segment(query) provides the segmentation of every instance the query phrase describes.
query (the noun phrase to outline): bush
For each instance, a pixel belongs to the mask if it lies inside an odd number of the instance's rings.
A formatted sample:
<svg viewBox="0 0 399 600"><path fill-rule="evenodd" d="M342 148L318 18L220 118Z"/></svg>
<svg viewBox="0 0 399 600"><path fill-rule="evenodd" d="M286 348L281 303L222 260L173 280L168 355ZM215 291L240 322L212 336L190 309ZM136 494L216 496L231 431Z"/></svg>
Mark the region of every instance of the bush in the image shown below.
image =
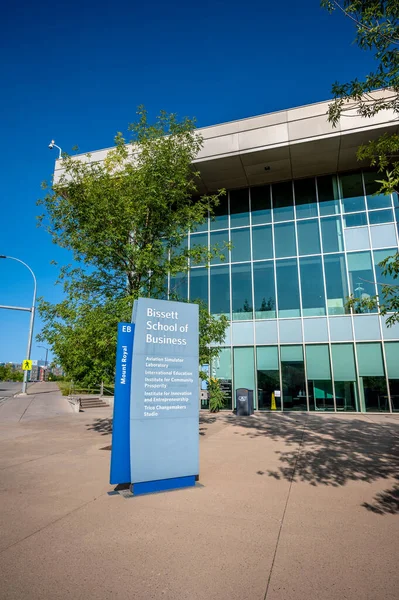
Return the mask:
<svg viewBox="0 0 399 600"><path fill-rule="evenodd" d="M219 381L214 378L210 378L208 387L209 393L209 406L210 412L217 412L224 408L224 394L220 387Z"/></svg>

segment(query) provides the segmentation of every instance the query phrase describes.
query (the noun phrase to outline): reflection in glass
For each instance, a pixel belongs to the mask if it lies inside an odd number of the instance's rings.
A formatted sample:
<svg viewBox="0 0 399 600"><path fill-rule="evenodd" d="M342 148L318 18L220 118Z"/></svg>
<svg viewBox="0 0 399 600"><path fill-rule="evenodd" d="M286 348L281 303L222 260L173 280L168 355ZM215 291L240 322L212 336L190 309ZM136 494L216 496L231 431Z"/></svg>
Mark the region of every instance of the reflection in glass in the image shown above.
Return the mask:
<svg viewBox="0 0 399 600"><path fill-rule="evenodd" d="M242 226L249 225L249 189L247 188L242 189L230 191L230 225L232 228Z"/></svg>
<svg viewBox="0 0 399 600"><path fill-rule="evenodd" d="M276 318L276 313L275 282L274 275L274 267L272 261L254 263L253 267L255 306L255 318L259 319Z"/></svg>
<svg viewBox="0 0 399 600"><path fill-rule="evenodd" d="M198 234L190 234L190 250L198 249L196 255L190 257L190 261L192 266L200 266L205 265L206 261L206 252L208 249L208 233L202 233Z"/></svg>
<svg viewBox="0 0 399 600"><path fill-rule="evenodd" d="M332 385L329 352L328 344L312 344L305 347L309 400L309 409L312 411L334 411L334 405Z"/></svg>
<svg viewBox="0 0 399 600"><path fill-rule="evenodd" d="M266 346L262 347L257 347L256 351L257 355L257 381L258 387L257 391L258 399L258 408L261 410L281 410L281 403L280 382L279 371L278 350L277 346Z"/></svg>
<svg viewBox="0 0 399 600"><path fill-rule="evenodd" d="M301 281L302 303L303 316L321 316L326 314L323 276L322 269L322 262L321 257L314 257L310 258L300 258L300 275Z"/></svg>
<svg viewBox="0 0 399 600"><path fill-rule="evenodd" d="M346 305L348 294L346 271L344 255L332 255L324 257L324 262L327 296L327 306L329 315L338 315L348 313L349 311Z"/></svg>
<svg viewBox="0 0 399 600"><path fill-rule="evenodd" d="M277 184L273 184L272 189L273 211L274 221L278 221L293 220L294 218L293 198L292 189L292 181Z"/></svg>
<svg viewBox="0 0 399 600"><path fill-rule="evenodd" d="M350 173L341 175L340 178L343 202L343 212L348 212L365 211L365 203L362 178L361 173Z"/></svg>
<svg viewBox="0 0 399 600"><path fill-rule="evenodd" d="M367 301L376 294L374 279L372 268L370 252L358 252L347 254L349 276L350 292L358 300L353 307L354 312L357 313L372 312L372 310L361 305L360 301Z"/></svg>
<svg viewBox="0 0 399 600"><path fill-rule="evenodd" d="M186 301L188 298L188 277L187 273L181 273L170 277L170 284L169 299L179 300Z"/></svg>
<svg viewBox="0 0 399 600"><path fill-rule="evenodd" d="M317 207L315 178L310 178L308 179L301 179L294 182L296 214L297 219L299 219L317 216Z"/></svg>
<svg viewBox="0 0 399 600"><path fill-rule="evenodd" d="M211 215L210 222L210 228L211 230L228 228L228 199L227 194L225 196L221 197L219 205L215 207L213 211L213 215Z"/></svg>
<svg viewBox="0 0 399 600"><path fill-rule="evenodd" d="M297 259L291 259L289 260L282 260L276 261L276 268L278 299L278 315L280 318L285 317L296 317L300 316L299 287L298 280Z"/></svg>
<svg viewBox="0 0 399 600"><path fill-rule="evenodd" d="M335 252L343 251L343 239L341 221L342 220L338 217L329 218L321 219L321 227L323 247L323 253Z"/></svg>
<svg viewBox="0 0 399 600"><path fill-rule="evenodd" d="M362 213L358 213L348 214L344 216L344 226L347 228L353 227L366 226L367 224L367 219L366 212L360 212Z"/></svg>
<svg viewBox="0 0 399 600"><path fill-rule="evenodd" d="M391 207L391 198L390 194L386 195L378 193L381 187L381 184L377 183L376 179L380 179L382 177L376 172L371 171L367 171L363 173L363 174L367 199L367 205L369 210L373 209L386 208Z"/></svg>
<svg viewBox="0 0 399 600"><path fill-rule="evenodd" d="M284 411L291 411L295 410L306 411L307 407L306 391L305 376L302 346L281 346L281 366L282 376L283 408Z"/></svg>
<svg viewBox="0 0 399 600"><path fill-rule="evenodd" d="M208 268L195 268L190 270L190 301L199 300L203 302L208 305Z"/></svg>
<svg viewBox="0 0 399 600"><path fill-rule="evenodd" d="M216 256L211 259L211 264L219 264L224 262L228 262L229 258L229 249L225 246L229 243L228 235L228 231L219 231L215 232L211 232L210 237L210 250L213 251L217 246L218 250L215 252Z"/></svg>
<svg viewBox="0 0 399 600"><path fill-rule="evenodd" d="M379 264L387 258L392 257L398 252L398 248L392 248L390 249L378 250L373 252L374 263L375 267L377 288L378 290L378 294L382 294L382 286L387 285L398 286L398 279L395 280L391 274L387 273L384 277L383 272L383 268ZM391 291L395 294L398 288L394 287Z"/></svg>
<svg viewBox="0 0 399 600"><path fill-rule="evenodd" d="M264 186L255 187L250 189L251 199L252 225L256 224L271 223L271 194L269 184Z"/></svg>
<svg viewBox="0 0 399 600"><path fill-rule="evenodd" d="M292 256L296 256L296 245L295 226L293 222L289 223L278 224L274 226L275 246L276 258L280 258Z"/></svg>
<svg viewBox="0 0 399 600"><path fill-rule="evenodd" d="M218 315L224 314L230 320L230 298L229 275L229 268L226 264L226 266L211 267L210 272L210 310L211 314Z"/></svg>
<svg viewBox="0 0 399 600"><path fill-rule="evenodd" d="M339 214L340 213L339 192L337 177L334 175L327 175L325 176L317 177L317 184L319 205L320 216Z"/></svg>
<svg viewBox="0 0 399 600"><path fill-rule="evenodd" d="M224 402L225 400L224 409L232 409L232 371L231 348L222 348L217 358L213 360L212 367L212 376L219 380L220 386L224 394Z"/></svg>
<svg viewBox="0 0 399 600"><path fill-rule="evenodd" d="M306 220L308 221L299 222L297 223L298 241L298 247L299 255L320 254L321 251L320 246L320 242L318 220Z"/></svg>
<svg viewBox="0 0 399 600"><path fill-rule="evenodd" d="M250 242L250 228L231 230L231 258L232 262L239 262L248 261L251 259Z"/></svg>
<svg viewBox="0 0 399 600"><path fill-rule="evenodd" d="M253 227L252 232L253 258L254 260L265 259L273 258L272 225L265 225L263 226Z"/></svg>
<svg viewBox="0 0 399 600"><path fill-rule="evenodd" d="M254 391L254 405L256 405L255 380L254 351L254 347L236 347L234 350L234 390L241 388L245 388ZM234 406L236 406L236 402L235 393L234 394Z"/></svg>
<svg viewBox="0 0 399 600"><path fill-rule="evenodd" d="M354 354L353 344L349 343L347 344L332 344L331 348L336 400L336 406L338 411L359 411Z"/></svg>
<svg viewBox="0 0 399 600"><path fill-rule="evenodd" d="M385 412L389 411L389 404L386 381L383 364L381 345L378 341L378 343L357 343L357 357L359 374L360 392L360 403L362 411L375 412Z"/></svg>
<svg viewBox="0 0 399 600"><path fill-rule="evenodd" d="M249 320L253 318L252 303L251 269L251 263L245 264L236 264L232 265L232 316L233 320Z"/></svg>
<svg viewBox="0 0 399 600"><path fill-rule="evenodd" d="M381 210L369 212L369 219L370 225L381 224L385 223L394 222L394 218L393 211L392 209L388 210Z"/></svg>

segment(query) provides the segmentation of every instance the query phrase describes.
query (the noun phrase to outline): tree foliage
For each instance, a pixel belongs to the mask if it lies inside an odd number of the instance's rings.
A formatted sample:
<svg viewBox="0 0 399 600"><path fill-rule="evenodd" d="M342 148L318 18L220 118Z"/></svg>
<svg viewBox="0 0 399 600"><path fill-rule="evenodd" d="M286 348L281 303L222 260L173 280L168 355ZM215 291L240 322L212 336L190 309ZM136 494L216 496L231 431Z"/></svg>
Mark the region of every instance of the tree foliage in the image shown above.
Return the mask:
<svg viewBox="0 0 399 600"><path fill-rule="evenodd" d="M61 163L63 172L59 180L46 187L46 196L38 202L45 209L38 221L50 232L54 243L71 251L75 263L61 267L58 282L64 287L65 300L55 305L42 299L38 307L45 324L39 340L50 343L55 355L69 377L85 382L113 380L114 370L117 322L130 320L133 301L139 297L165 298L167 291L167 277L187 272L188 268L216 255L222 256L224 248L216 246L211 250L198 246L188 250L184 243L187 230L195 231L217 204L224 190L212 195L197 196L198 174L193 167L193 161L202 146L202 139L195 131L194 122L189 119L178 121L175 115L161 112L155 124L150 124L145 109L139 106L137 122L129 126L128 140L119 132L115 139L115 148L109 152L103 162L97 162L90 156L63 156ZM222 341L228 320L214 318L201 308L201 360L212 352L210 344Z"/></svg>
<svg viewBox="0 0 399 600"><path fill-rule="evenodd" d="M360 48L374 52L377 68L362 80L357 79L343 84L337 82L333 84L332 89L334 100L329 106L328 115L329 120L334 126L349 112L355 111L362 117L371 117L383 110L390 110L399 117L399 0L322 0L321 5L331 11L339 11L354 23L356 30L355 41ZM385 133L377 139L360 146L357 153L358 160L366 160L379 171L377 182L381 185L378 193L389 194L399 194L399 138L397 134L389 135ZM399 288L394 281L399 277L399 253L381 262L382 277L391 279L391 283L377 282L379 293L373 297L362 299L351 296L349 304L356 313L377 308L381 315L389 315L387 320L388 326L399 321ZM385 91L374 94L374 91L381 88Z"/></svg>
<svg viewBox="0 0 399 600"><path fill-rule="evenodd" d="M0 381L8 381L21 382L23 379L23 373L20 371L12 370L14 369L10 365L4 364L6 365L0 365Z"/></svg>

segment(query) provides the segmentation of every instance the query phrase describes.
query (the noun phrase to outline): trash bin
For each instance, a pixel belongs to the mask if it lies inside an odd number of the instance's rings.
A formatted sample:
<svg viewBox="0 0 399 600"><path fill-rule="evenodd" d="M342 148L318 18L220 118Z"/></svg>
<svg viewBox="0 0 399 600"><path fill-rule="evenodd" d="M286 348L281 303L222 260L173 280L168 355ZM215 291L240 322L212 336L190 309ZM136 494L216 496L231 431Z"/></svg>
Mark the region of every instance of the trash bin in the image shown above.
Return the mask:
<svg viewBox="0 0 399 600"><path fill-rule="evenodd" d="M245 388L240 388L236 390L236 412L237 416L245 416L252 415L254 411L253 406L253 391Z"/></svg>

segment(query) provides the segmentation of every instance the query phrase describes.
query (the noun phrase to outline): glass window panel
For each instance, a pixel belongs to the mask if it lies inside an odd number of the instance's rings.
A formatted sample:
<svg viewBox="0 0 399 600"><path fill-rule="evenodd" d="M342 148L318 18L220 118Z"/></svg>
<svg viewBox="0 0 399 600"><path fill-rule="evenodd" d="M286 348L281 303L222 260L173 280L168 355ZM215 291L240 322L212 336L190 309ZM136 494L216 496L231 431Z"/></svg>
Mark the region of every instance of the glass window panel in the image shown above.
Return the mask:
<svg viewBox="0 0 399 600"><path fill-rule="evenodd" d="M253 258L255 260L273 258L272 228L272 225L261 226L253 227L252 232Z"/></svg>
<svg viewBox="0 0 399 600"><path fill-rule="evenodd" d="M390 274L384 276L382 272L384 268L380 266L380 263L387 258L394 256L398 252L398 248L387 249L374 251L373 255L375 267L377 287L378 287L378 293L382 293L382 285L393 285L397 286L399 283L398 279L395 280Z"/></svg>
<svg viewBox="0 0 399 600"><path fill-rule="evenodd" d="M300 259L300 273L301 281L302 303L303 316L321 316L326 314L323 276L322 269L322 262L321 257L315 257L313 258L306 258Z"/></svg>
<svg viewBox="0 0 399 600"><path fill-rule="evenodd" d="M229 243L228 235L228 231L219 231L215 232L211 232L210 237L210 248L211 252L216 246L219 249L215 253L218 255L211 259L211 264L218 264L224 262L228 262L229 258L229 249L225 246Z"/></svg>
<svg viewBox="0 0 399 600"><path fill-rule="evenodd" d="M220 198L219 205L214 208L213 213L210 218L210 228L211 230L228 228L228 199L227 194Z"/></svg>
<svg viewBox="0 0 399 600"><path fill-rule="evenodd" d="M196 248L198 249L201 248L208 249L208 233L202 233L198 234L190 235L190 251ZM190 258L191 264L195 266L204 265L206 261L205 257L203 252L200 258L196 259L193 257Z"/></svg>
<svg viewBox="0 0 399 600"><path fill-rule="evenodd" d="M343 211L348 212L365 211L365 201L363 187L362 177L361 173L349 173L340 176L340 178L343 202Z"/></svg>
<svg viewBox="0 0 399 600"><path fill-rule="evenodd" d="M196 224L193 228L192 232L201 232L208 231L209 222L209 218L206 218L204 223L200 224ZM200 196L196 196L192 198L192 203L195 204L200 200Z"/></svg>
<svg viewBox="0 0 399 600"><path fill-rule="evenodd" d="M306 390L304 364L302 346L281 346L281 367L282 377L283 399L283 411L300 410L307 410Z"/></svg>
<svg viewBox="0 0 399 600"><path fill-rule="evenodd" d="M372 209L386 208L391 207L391 198L390 194L386 195L378 193L381 187L381 184L377 183L376 179L381 179L381 175L376 172L369 171L363 173L365 188L367 199L367 205L369 210Z"/></svg>
<svg viewBox="0 0 399 600"><path fill-rule="evenodd" d="M256 403L255 384L254 347L244 347L240 348L234 348L234 404L236 405L235 391L240 388L245 388L254 391L254 403Z"/></svg>
<svg viewBox="0 0 399 600"><path fill-rule="evenodd" d="M317 177L317 185L319 204L320 216L339 214L340 213L339 192L337 177L334 175L328 175L326 176Z"/></svg>
<svg viewBox="0 0 399 600"><path fill-rule="evenodd" d="M230 320L230 297L229 274L229 266L219 266L217 267L211 267L210 272L210 310L212 314L220 315L223 314Z"/></svg>
<svg viewBox="0 0 399 600"><path fill-rule="evenodd" d="M360 300L367 300L376 294L374 282L374 277L371 262L371 257L370 252L359 252L357 253L350 253L347 255L349 275L350 293ZM362 307L360 303L356 303L353 308L356 313L367 312L372 312L370 309Z"/></svg>
<svg viewBox="0 0 399 600"><path fill-rule="evenodd" d="M369 217L370 225L386 223L395 221L393 211L392 209L389 210L381 210L369 212Z"/></svg>
<svg viewBox="0 0 399 600"><path fill-rule="evenodd" d="M272 188L273 210L274 221L282 221L294 219L293 197L292 190L292 181L277 184L273 184Z"/></svg>
<svg viewBox="0 0 399 600"><path fill-rule="evenodd" d="M341 219L336 217L321 219L321 227L323 246L323 253L336 252L343 251L343 236L342 232Z"/></svg>
<svg viewBox="0 0 399 600"><path fill-rule="evenodd" d="M332 385L329 352L328 345L324 344L317 344L313 345L307 345L305 349L307 373L309 396L309 406L310 410L319 411L334 411L334 405Z"/></svg>
<svg viewBox="0 0 399 600"><path fill-rule="evenodd" d="M232 313L233 320L247 320L253 318L252 303L251 267L251 263L239 264L232 265Z"/></svg>
<svg viewBox="0 0 399 600"><path fill-rule="evenodd" d="M320 254L321 251L320 246L320 242L318 220L310 220L306 221L297 223L298 239L298 243L299 255L316 254Z"/></svg>
<svg viewBox="0 0 399 600"><path fill-rule="evenodd" d="M248 261L251 259L250 244L250 232L249 228L231 230L231 242L232 246L231 251L231 258L232 262L237 262Z"/></svg>
<svg viewBox="0 0 399 600"><path fill-rule="evenodd" d="M249 225L249 188L230 191L230 227L236 227Z"/></svg>
<svg viewBox="0 0 399 600"><path fill-rule="evenodd" d="M190 270L190 301L199 300L203 302L207 305L208 303L208 268L197 268Z"/></svg>
<svg viewBox="0 0 399 600"><path fill-rule="evenodd" d="M388 376L393 379L399 379L399 342L385 342L385 351L387 368Z"/></svg>
<svg viewBox="0 0 399 600"><path fill-rule="evenodd" d="M170 287L169 298L172 299L186 301L188 298L188 277L187 273L181 273L170 277Z"/></svg>
<svg viewBox="0 0 399 600"><path fill-rule="evenodd" d="M280 318L285 317L296 317L300 316L299 287L298 280L297 261L295 258L290 260L282 260L276 262L277 287L278 291L278 315Z"/></svg>
<svg viewBox="0 0 399 600"><path fill-rule="evenodd" d="M274 226L275 246L276 258L280 258L292 256L296 256L297 252L296 249L296 245L295 226L293 222L289 223L278 224Z"/></svg>
<svg viewBox="0 0 399 600"><path fill-rule="evenodd" d="M395 412L399 412L399 378L397 379L389 379L389 384L391 399L392 411Z"/></svg>
<svg viewBox="0 0 399 600"><path fill-rule="evenodd" d="M366 226L367 224L367 219L366 212L362 212L360 213L355 213L347 215L344 216L344 226L347 228L353 227Z"/></svg>
<svg viewBox="0 0 399 600"><path fill-rule="evenodd" d="M185 236L180 242L180 243L175 246L171 247L171 256L180 256L188 247L188 236Z"/></svg>
<svg viewBox="0 0 399 600"><path fill-rule="evenodd" d="M396 191L395 193L394 191L393 196L394 207L399 207L399 195Z"/></svg>
<svg viewBox="0 0 399 600"><path fill-rule="evenodd" d="M362 376L384 376L384 371L381 348L381 344L377 342L378 343L357 343L357 355L359 375Z"/></svg>
<svg viewBox="0 0 399 600"><path fill-rule="evenodd" d="M306 345L305 350L306 357L307 375L308 379L325 380L330 380L331 376L330 363L328 345L324 344L316 344L312 345Z"/></svg>
<svg viewBox="0 0 399 600"><path fill-rule="evenodd" d="M255 318L259 319L276 318L275 280L274 275L274 267L272 261L268 262L254 263L253 267L254 275L255 313Z"/></svg>
<svg viewBox="0 0 399 600"><path fill-rule="evenodd" d="M360 390L360 399L362 410L384 412L389 411L389 406L386 382L384 371L381 348L381 343L361 343L357 345L357 354L359 374Z"/></svg>
<svg viewBox="0 0 399 600"><path fill-rule="evenodd" d="M296 217L299 219L311 217L315 217L318 215L317 208L316 191L315 178L310 178L308 179L302 179L294 182L295 201L296 211Z"/></svg>
<svg viewBox="0 0 399 600"><path fill-rule="evenodd" d="M251 188L250 192L251 194L251 201L252 223L253 224L271 223L271 198L270 185L265 185L267 186L262 186Z"/></svg>
<svg viewBox="0 0 399 600"><path fill-rule="evenodd" d="M355 365L353 344L332 344L332 359L334 378L338 381L356 381L356 374Z"/></svg>
<svg viewBox="0 0 399 600"><path fill-rule="evenodd" d="M219 380L220 386L224 394L225 403L224 408L232 409L232 371L231 348L222 348L217 358L212 361L212 376Z"/></svg>
<svg viewBox="0 0 399 600"><path fill-rule="evenodd" d="M349 311L346 306L348 295L347 280L344 255L340 255L324 256L324 263L326 284L327 296L327 306L329 315L338 315L348 313Z"/></svg>
<svg viewBox="0 0 399 600"><path fill-rule="evenodd" d="M356 375L353 344L334 344L331 346L332 354L332 360L337 410L342 411L358 411L358 397L356 381Z"/></svg>
<svg viewBox="0 0 399 600"><path fill-rule="evenodd" d="M262 410L281 410L281 395L274 393L280 391L279 364L278 359L278 350L277 346L269 346L265 347L259 347L256 349L257 359L258 408Z"/></svg>

